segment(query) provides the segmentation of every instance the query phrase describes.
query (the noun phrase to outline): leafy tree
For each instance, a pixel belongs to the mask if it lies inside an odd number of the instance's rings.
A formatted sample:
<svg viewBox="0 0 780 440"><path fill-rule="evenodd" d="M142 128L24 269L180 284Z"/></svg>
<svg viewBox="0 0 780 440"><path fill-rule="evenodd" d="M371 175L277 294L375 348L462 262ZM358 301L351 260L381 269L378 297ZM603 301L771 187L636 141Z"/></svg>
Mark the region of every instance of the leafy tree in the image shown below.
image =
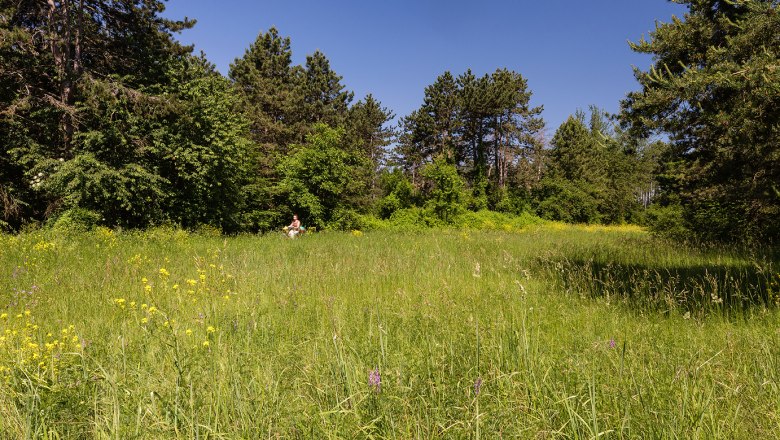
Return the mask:
<svg viewBox="0 0 780 440"><path fill-rule="evenodd" d="M696 235L707 239L730 240L763 240L777 242L780 237L780 199L776 190L780 177L780 144L777 140L780 133L780 70L777 65L780 54L780 17L777 0L691 0L679 2L688 5L689 10L682 20L673 16L672 22L659 25L650 37L632 45L634 51L655 55L655 63L649 71L636 70L635 75L642 89L629 94L623 103L623 123L640 135L656 132L668 134L670 142L665 168L664 192L677 194L686 225Z"/></svg>
<svg viewBox="0 0 780 440"><path fill-rule="evenodd" d="M445 222L449 222L453 220L455 216L465 209L464 204L465 198L463 193L464 183L462 179L458 174L457 170L454 165L448 164L445 158L439 158L424 167L421 173L426 180L426 208L433 212L438 218Z"/></svg>
<svg viewBox="0 0 780 440"><path fill-rule="evenodd" d="M31 1L3 2L0 6L0 82L3 86L0 96L0 137L7 155L0 164L0 183L6 222L17 226L25 221L42 219L74 204L111 203L126 196L130 198L157 199L160 180L155 172L138 163L115 163L129 150L143 150L151 126L132 111L139 110L161 113L165 99L153 99L167 84L170 60L185 56L191 50L173 41L172 33L192 26L195 22L167 20L158 15L164 10L164 2L148 0L127 0L119 2L100 0L58 1ZM143 208L131 222L144 222L159 215L156 200ZM116 116L118 129L104 124L107 119L94 116L116 105L123 108ZM115 142L113 152L103 152L99 146Z"/></svg>
<svg viewBox="0 0 780 440"><path fill-rule="evenodd" d="M306 224L321 227L327 226L339 210L349 209L355 205L355 198L362 193L367 182L353 178L355 170L365 166L361 161L361 157L350 153L343 145L344 130L331 128L323 124L316 124L311 135L307 135L305 144L293 146L293 152L280 165L281 181L275 186L274 191L281 199L282 211L284 215L299 214Z"/></svg>

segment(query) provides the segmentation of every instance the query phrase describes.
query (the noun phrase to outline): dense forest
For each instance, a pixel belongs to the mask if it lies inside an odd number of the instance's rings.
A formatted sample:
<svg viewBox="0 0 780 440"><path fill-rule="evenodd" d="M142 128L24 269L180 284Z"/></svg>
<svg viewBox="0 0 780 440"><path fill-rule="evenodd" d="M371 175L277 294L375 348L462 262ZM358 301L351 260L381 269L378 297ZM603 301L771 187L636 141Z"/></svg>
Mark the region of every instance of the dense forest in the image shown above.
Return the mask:
<svg viewBox="0 0 780 440"><path fill-rule="evenodd" d="M545 126L542 107L531 106L532 90L521 73L499 68L481 77L471 71L443 73L426 88L420 108L399 118L370 94L357 101L321 51L307 56L305 65L292 65L291 40L276 29L263 30L223 77L206 58L174 40L174 34L196 24L162 18L165 2L153 0L13 0L0 5L0 228L13 232L35 225L140 228L167 224L194 229L206 224L227 233L267 231L279 228L296 212L308 227L358 229L402 219L428 225L454 224L461 214L486 210L577 223L639 223L676 237L751 243L779 242L780 232L780 6L777 0L689 0L686 16L659 23L648 39L632 43L632 50L654 56L649 71L635 70L639 90L628 92L616 116L586 105L557 128Z"/></svg>

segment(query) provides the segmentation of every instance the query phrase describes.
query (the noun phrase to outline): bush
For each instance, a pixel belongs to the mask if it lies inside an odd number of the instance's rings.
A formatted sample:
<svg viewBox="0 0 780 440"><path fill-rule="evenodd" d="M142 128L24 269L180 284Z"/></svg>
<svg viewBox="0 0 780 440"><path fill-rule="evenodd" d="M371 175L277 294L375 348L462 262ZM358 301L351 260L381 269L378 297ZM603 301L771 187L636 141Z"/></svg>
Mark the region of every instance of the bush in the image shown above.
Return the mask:
<svg viewBox="0 0 780 440"><path fill-rule="evenodd" d="M91 230L100 224L102 220L101 214L93 211L81 208L72 208L63 212L53 221L52 228L60 232L85 232Z"/></svg>
<svg viewBox="0 0 780 440"><path fill-rule="evenodd" d="M646 212L646 222L651 232L658 235L678 240L691 236L691 232L686 225L683 207L676 204L667 206L651 205Z"/></svg>
<svg viewBox="0 0 780 440"><path fill-rule="evenodd" d="M543 182L537 196L540 201L536 209L538 215L544 219L572 223L598 223L600 219L598 208L598 201L582 187L584 183L580 184L564 180L554 180L550 179Z"/></svg>

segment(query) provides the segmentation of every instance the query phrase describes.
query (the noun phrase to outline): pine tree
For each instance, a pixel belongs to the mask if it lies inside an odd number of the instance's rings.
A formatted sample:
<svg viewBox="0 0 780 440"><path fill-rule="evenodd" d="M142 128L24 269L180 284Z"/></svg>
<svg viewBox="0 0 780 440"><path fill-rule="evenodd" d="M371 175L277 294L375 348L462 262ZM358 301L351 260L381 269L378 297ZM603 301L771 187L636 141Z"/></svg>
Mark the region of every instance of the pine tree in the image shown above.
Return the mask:
<svg viewBox="0 0 780 440"><path fill-rule="evenodd" d="M777 139L780 128L780 39L780 11L776 0L691 0L682 2L690 9L683 19L673 17L671 22L658 25L648 39L631 45L634 51L655 55L654 66L647 72L636 70L635 75L642 89L629 94L623 103L623 123L642 136L658 131L669 136L670 146L665 167L664 193L674 192L682 207L685 222L693 234L707 239L751 241L762 240L776 242L780 239L780 195L777 190L780 179L780 144Z"/></svg>
<svg viewBox="0 0 780 440"><path fill-rule="evenodd" d="M331 69L329 61L322 52L316 51L315 53L307 57L304 73L303 94L303 119L310 124L322 123L335 127L343 125L346 118L349 105L353 99L354 93L345 90L345 86L341 84L342 77L338 75Z"/></svg>

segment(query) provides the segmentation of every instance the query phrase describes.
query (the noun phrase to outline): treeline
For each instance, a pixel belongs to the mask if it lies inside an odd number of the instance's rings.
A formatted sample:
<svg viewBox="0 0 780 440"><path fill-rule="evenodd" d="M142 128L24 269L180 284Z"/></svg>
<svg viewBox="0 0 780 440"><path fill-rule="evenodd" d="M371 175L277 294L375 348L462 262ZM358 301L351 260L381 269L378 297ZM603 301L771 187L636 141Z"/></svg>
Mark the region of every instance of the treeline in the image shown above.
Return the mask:
<svg viewBox="0 0 780 440"><path fill-rule="evenodd" d="M621 114L612 116L595 107L572 115L547 140L541 107L531 106L532 93L523 75L503 68L486 75L445 72L426 88L422 106L393 125L395 115L371 95L357 101L320 51L306 57L305 65L293 65L290 39L271 29L260 34L224 78L204 57L173 40L173 34L193 26L194 22L163 19L164 2L148 0L91 0L48 2L21 0L0 5L0 179L1 227L11 230L42 223L117 226L134 229L169 223L190 229L209 224L226 232L275 230L297 212L308 226L345 229L364 227L377 219L409 219L426 224L450 223L467 211L492 210L511 214L532 213L548 219L587 223L649 223L678 235L745 241L778 239L778 96L778 22L777 1L691 1L687 17L658 27L649 40L633 45L636 51L657 55L650 72L635 72L643 91L627 95ZM647 140L660 133L667 142Z"/></svg>

